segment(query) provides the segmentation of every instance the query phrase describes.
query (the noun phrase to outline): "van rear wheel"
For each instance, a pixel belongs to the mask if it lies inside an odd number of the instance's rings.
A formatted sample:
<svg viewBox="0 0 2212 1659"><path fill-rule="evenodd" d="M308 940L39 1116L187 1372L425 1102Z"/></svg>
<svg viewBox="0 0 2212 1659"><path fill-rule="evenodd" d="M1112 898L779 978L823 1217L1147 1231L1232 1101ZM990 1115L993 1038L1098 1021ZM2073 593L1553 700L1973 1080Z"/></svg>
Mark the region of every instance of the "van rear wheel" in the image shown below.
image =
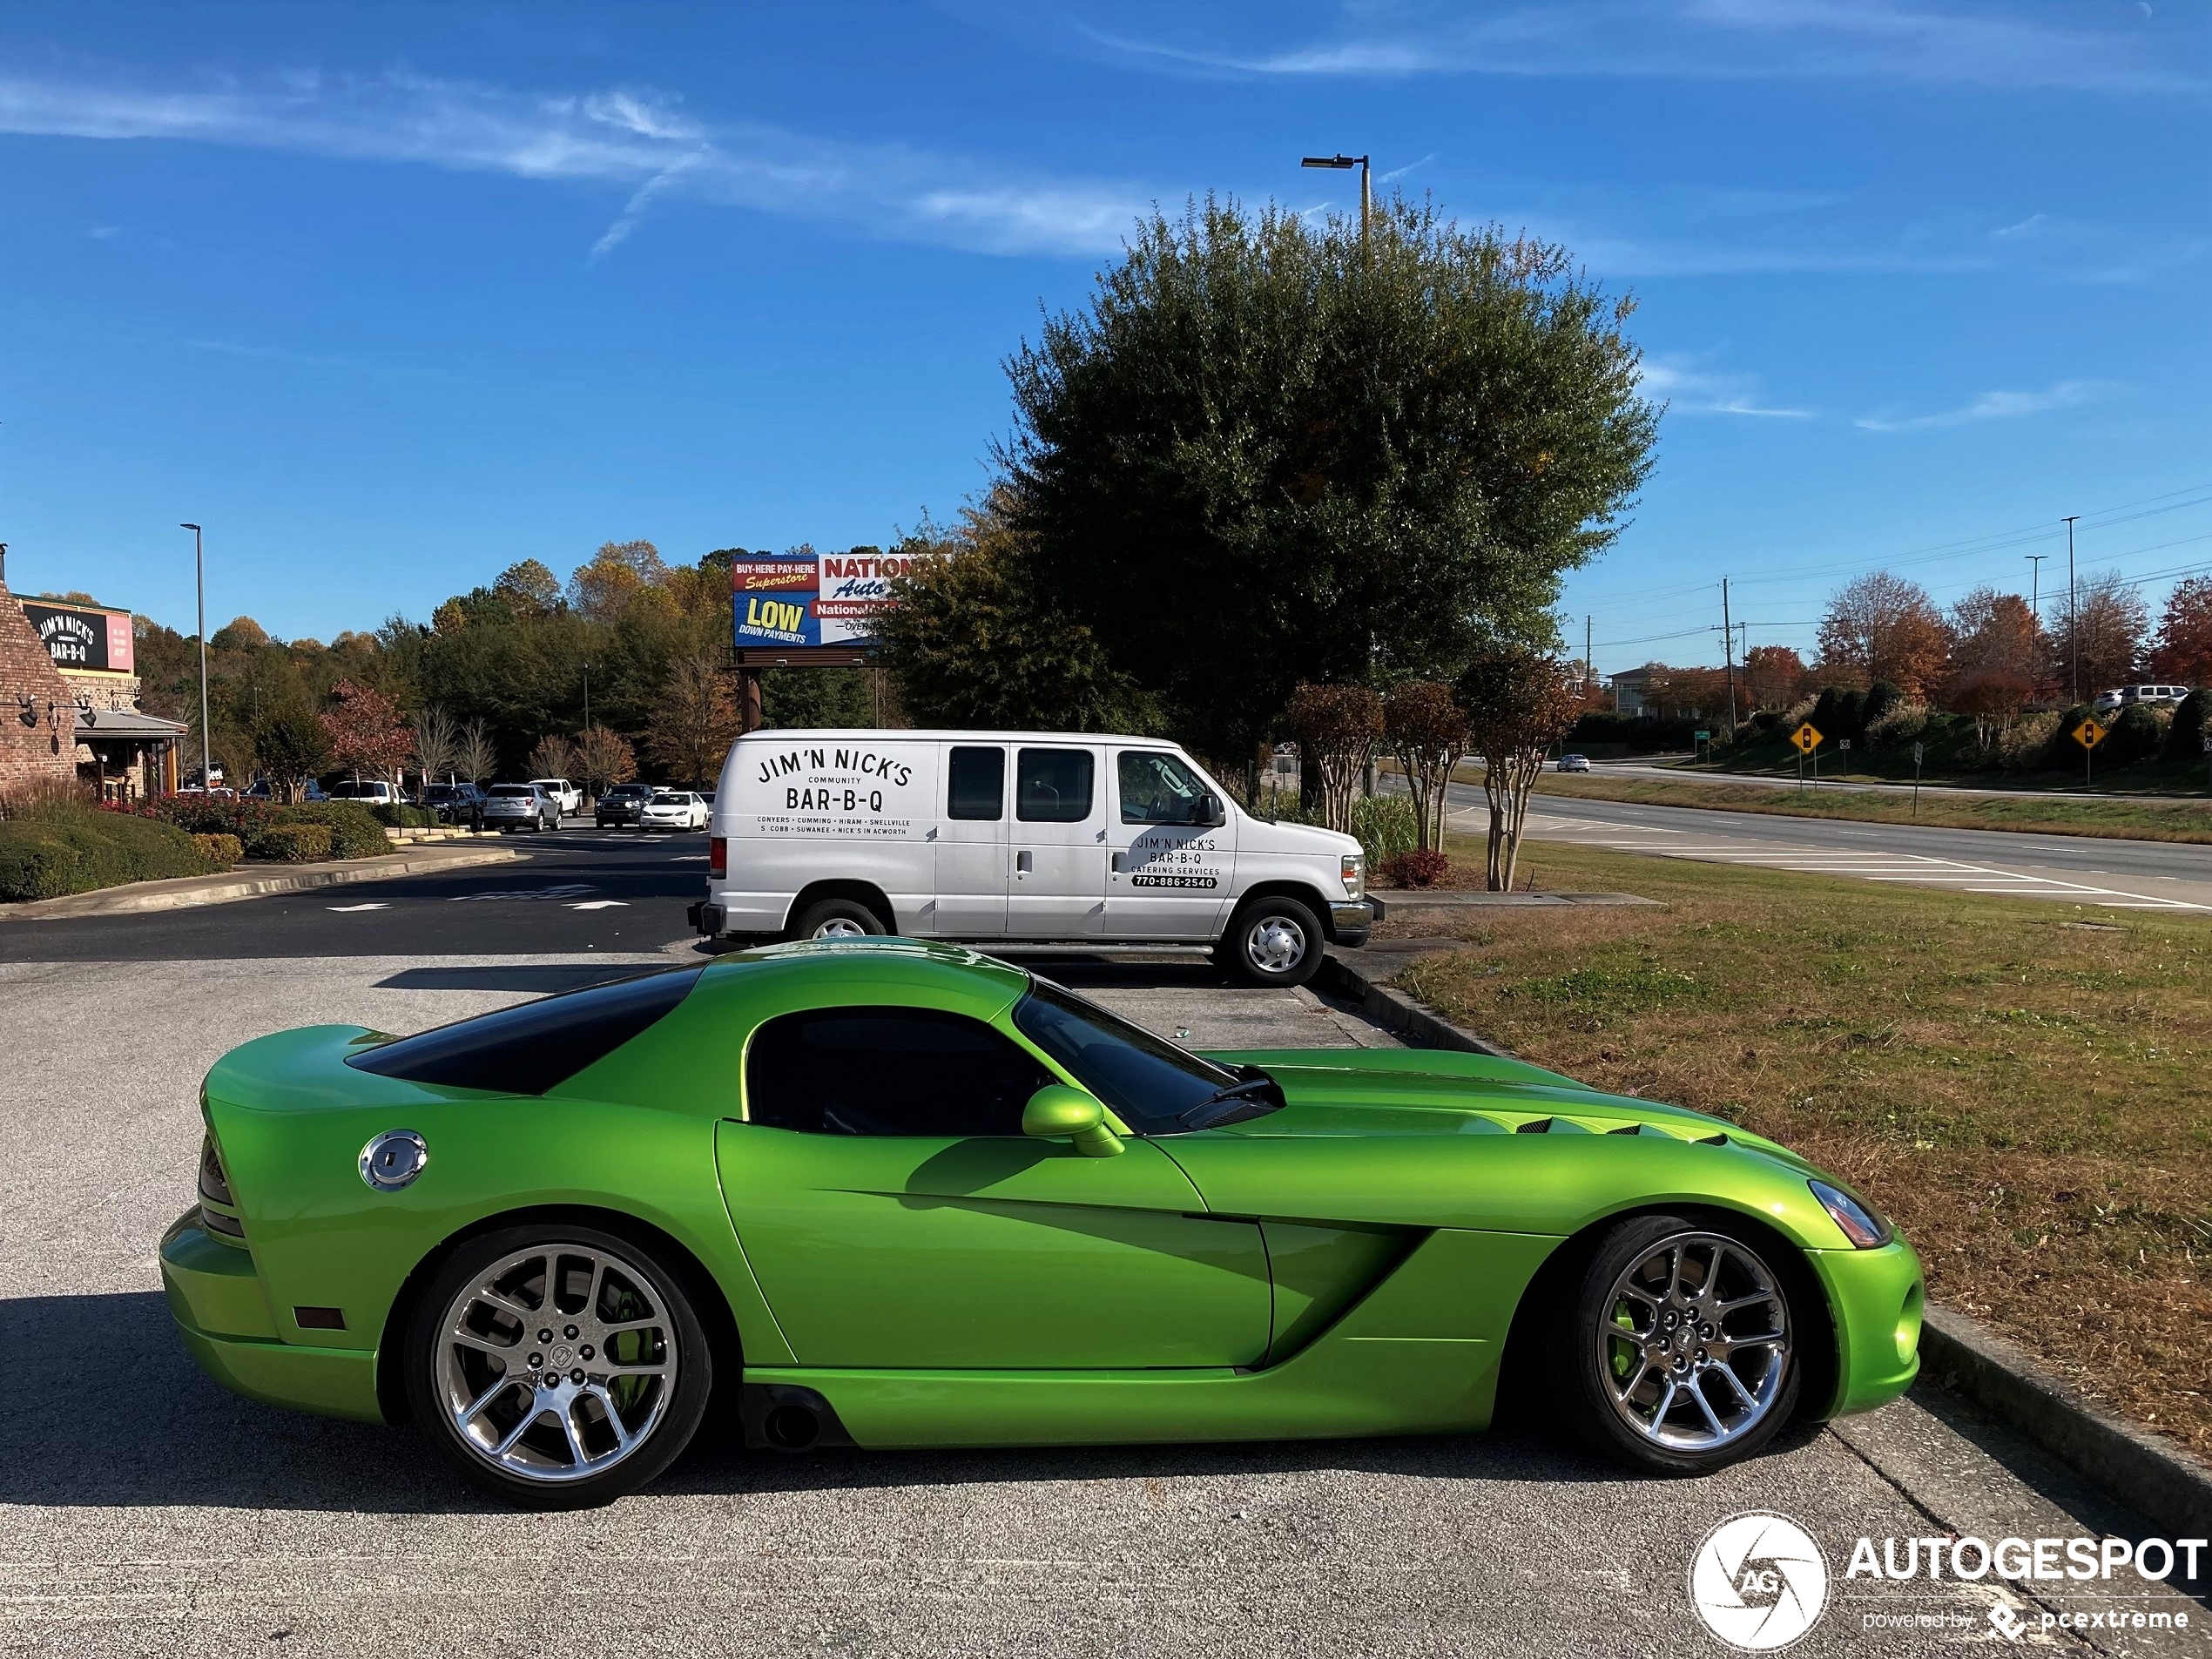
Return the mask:
<svg viewBox="0 0 2212 1659"><path fill-rule="evenodd" d="M883 935L887 931L881 921L865 905L850 899L833 899L816 902L803 912L791 929L790 937L798 940L833 939Z"/></svg>
<svg viewBox="0 0 2212 1659"><path fill-rule="evenodd" d="M1228 930L1213 952L1216 963L1246 984L1273 987L1293 987L1306 984L1319 971L1325 938L1319 920L1310 906L1297 899L1281 895L1268 895L1246 900L1237 911Z"/></svg>

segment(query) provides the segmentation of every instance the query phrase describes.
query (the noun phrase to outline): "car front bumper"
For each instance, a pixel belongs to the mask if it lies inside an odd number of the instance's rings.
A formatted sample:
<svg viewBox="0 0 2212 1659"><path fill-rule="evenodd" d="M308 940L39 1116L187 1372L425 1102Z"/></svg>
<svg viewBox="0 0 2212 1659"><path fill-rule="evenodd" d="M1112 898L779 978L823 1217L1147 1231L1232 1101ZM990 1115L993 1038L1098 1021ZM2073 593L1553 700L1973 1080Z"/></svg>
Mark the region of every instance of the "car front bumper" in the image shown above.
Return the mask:
<svg viewBox="0 0 2212 1659"><path fill-rule="evenodd" d="M159 1254L165 1291L181 1339L203 1372L233 1392L259 1401L298 1410L372 1422L386 1421L377 1394L374 1350L314 1347L282 1340L249 1251L216 1239L202 1227L197 1205L175 1221L163 1237Z"/></svg>
<svg viewBox="0 0 2212 1659"><path fill-rule="evenodd" d="M1921 1264L1914 1250L1901 1237L1876 1250L1813 1250L1804 1252L1825 1293L1836 1328L1838 1371L1836 1393L1821 1416L1832 1417L1874 1409L1903 1393L1918 1375L1924 1295Z"/></svg>

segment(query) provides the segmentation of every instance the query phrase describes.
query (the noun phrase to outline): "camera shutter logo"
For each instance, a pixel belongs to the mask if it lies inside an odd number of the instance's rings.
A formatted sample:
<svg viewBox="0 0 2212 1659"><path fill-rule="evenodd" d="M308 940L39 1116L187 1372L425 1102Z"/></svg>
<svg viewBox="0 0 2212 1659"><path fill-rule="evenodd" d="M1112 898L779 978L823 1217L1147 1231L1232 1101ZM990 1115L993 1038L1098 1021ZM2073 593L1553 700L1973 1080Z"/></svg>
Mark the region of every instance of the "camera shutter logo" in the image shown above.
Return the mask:
<svg viewBox="0 0 2212 1659"><path fill-rule="evenodd" d="M1776 1514L1756 1512L1732 1516L1709 1532L1694 1554L1688 1580L1691 1601L1703 1623L1721 1641L1743 1651L1776 1651L1794 1643L1809 1631L1825 1610L1830 1572L1817 1541L1794 1521Z"/></svg>

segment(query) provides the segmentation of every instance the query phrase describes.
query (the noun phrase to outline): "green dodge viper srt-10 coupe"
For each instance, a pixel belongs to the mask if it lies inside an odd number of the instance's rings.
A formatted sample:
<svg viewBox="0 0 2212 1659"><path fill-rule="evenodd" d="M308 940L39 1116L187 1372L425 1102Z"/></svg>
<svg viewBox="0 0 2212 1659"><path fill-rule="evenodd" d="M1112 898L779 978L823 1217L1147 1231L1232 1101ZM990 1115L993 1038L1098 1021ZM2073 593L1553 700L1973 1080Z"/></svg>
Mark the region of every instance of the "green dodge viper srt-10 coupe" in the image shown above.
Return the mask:
<svg viewBox="0 0 2212 1659"><path fill-rule="evenodd" d="M210 1374L257 1400L361 1420L414 1422L461 1472L513 1502L545 1508L604 1502L664 1470L711 1415L758 1448L967 1447L1271 1439L1481 1430L1506 1383L1602 1450L1651 1472L1702 1472L1752 1452L1796 1416L1824 1417L1885 1403L1914 1378L1923 1294L1918 1258L1865 1203L1777 1145L1690 1111L1597 1093L1531 1065L1474 1054L1362 1049L1190 1054L1021 968L946 945L859 940L773 948L554 996L408 1037L328 1025L260 1038L224 1056L206 1079L199 1203L164 1237L163 1277L183 1340Z"/></svg>

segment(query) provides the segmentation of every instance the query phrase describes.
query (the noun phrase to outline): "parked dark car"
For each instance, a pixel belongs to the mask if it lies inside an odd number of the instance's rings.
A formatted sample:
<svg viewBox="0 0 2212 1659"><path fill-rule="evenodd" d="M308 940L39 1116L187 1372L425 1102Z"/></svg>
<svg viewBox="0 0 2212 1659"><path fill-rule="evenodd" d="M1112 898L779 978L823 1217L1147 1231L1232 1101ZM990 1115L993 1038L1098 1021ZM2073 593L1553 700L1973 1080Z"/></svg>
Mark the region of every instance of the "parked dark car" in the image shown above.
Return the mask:
<svg viewBox="0 0 2212 1659"><path fill-rule="evenodd" d="M640 823L643 806L654 792L651 786L631 783L614 786L597 799L595 807L595 824L601 828L625 826L637 826Z"/></svg>
<svg viewBox="0 0 2212 1659"><path fill-rule="evenodd" d="M441 822L451 825L467 824L471 828L481 830L483 826L484 791L474 782L432 785L424 789L419 804L435 813Z"/></svg>

